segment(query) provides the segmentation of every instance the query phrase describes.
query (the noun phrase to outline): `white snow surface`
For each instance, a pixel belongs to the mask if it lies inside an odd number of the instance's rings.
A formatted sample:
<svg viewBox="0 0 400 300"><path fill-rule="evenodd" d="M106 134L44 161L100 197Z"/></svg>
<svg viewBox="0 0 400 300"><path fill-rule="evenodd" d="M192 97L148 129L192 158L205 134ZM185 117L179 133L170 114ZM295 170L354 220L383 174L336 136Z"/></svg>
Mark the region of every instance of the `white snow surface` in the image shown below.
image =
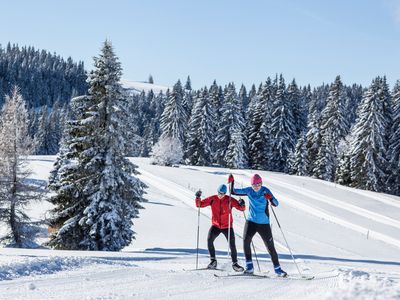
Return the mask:
<svg viewBox="0 0 400 300"><path fill-rule="evenodd" d="M151 165L148 158L131 158L139 167L140 177L148 186L145 208L134 222L135 240L120 252L59 251L48 249L0 249L0 299L212 299L400 299L400 197L358 190L310 178L294 176L271 172L258 172L280 203L275 211L302 274L315 275L315 280L299 280L298 272L279 228L271 212L271 221L275 242L282 268L289 273L289 279L274 278L271 261L260 238L256 235L254 242L261 270L272 278L216 278L213 274L231 273L231 263L227 256L227 244L222 234L215 242L219 267L225 271L196 271L196 242L198 211L194 204L194 192L201 187L204 196L214 194L219 185L226 182L229 172L234 174L237 187L248 186L250 176L256 171L191 166L165 167ZM210 208L201 208L200 220L199 267L208 265L207 235L210 224ZM30 167L34 171L33 180L46 181L55 159L55 156L31 156ZM242 212L234 211L234 226L240 264L244 264L242 237L245 220ZM51 206L47 201L30 205L29 214L35 220L43 220ZM45 227L36 242L40 244L47 240L47 231ZM260 272L255 261L256 272Z"/></svg>
<svg viewBox="0 0 400 300"><path fill-rule="evenodd" d="M153 91L156 96L158 94L163 91L164 95L169 88L169 87L161 85L153 84L145 82L141 82L128 80L121 80L120 82L123 88L127 89L135 93L140 93L143 91L147 93L151 90Z"/></svg>

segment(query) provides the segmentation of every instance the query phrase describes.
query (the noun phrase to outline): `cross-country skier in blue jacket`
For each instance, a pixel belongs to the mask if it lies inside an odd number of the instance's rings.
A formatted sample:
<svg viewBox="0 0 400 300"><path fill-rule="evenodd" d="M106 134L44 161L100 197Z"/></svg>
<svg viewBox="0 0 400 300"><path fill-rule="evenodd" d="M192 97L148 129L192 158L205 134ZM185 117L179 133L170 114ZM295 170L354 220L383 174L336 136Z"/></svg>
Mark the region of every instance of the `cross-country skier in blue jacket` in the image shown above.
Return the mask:
<svg viewBox="0 0 400 300"><path fill-rule="evenodd" d="M244 249L246 261L246 268L244 272L250 274L254 274L254 269L252 259L251 247L250 246L253 236L257 233L260 235L264 242L271 257L274 267L275 273L279 276L284 277L288 275L280 266L278 255L275 248L269 220L269 214L268 207L269 203L273 206L278 206L279 204L278 200L274 197L269 189L262 185L262 178L257 174L253 175L251 179L251 187L248 187L240 189L234 188L234 179L232 173L229 177L228 181L231 185L233 195L248 196L249 202L249 211L244 230Z"/></svg>

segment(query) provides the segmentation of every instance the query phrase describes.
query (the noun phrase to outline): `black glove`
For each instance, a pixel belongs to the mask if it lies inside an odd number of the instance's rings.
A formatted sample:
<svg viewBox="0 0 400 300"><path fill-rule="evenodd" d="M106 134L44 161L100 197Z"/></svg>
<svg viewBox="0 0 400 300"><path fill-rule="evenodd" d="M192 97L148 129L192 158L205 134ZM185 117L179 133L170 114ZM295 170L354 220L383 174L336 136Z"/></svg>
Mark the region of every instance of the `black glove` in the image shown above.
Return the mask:
<svg viewBox="0 0 400 300"><path fill-rule="evenodd" d="M200 198L202 194L202 192L203 191L199 190L195 193L196 198Z"/></svg>
<svg viewBox="0 0 400 300"><path fill-rule="evenodd" d="M238 201L239 205L242 207L246 206L245 205L245 201L244 200L240 198Z"/></svg>

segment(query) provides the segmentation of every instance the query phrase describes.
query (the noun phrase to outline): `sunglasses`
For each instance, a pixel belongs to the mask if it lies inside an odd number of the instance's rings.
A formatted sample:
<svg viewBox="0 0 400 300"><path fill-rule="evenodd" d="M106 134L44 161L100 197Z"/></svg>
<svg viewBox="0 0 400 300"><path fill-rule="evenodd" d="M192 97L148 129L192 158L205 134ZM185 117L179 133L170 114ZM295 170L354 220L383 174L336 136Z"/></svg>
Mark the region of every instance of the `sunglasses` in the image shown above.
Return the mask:
<svg viewBox="0 0 400 300"><path fill-rule="evenodd" d="M256 184L251 185L253 186L256 187L260 187L263 185L260 183Z"/></svg>
<svg viewBox="0 0 400 300"><path fill-rule="evenodd" d="M225 193L218 192L219 195L225 195Z"/></svg>

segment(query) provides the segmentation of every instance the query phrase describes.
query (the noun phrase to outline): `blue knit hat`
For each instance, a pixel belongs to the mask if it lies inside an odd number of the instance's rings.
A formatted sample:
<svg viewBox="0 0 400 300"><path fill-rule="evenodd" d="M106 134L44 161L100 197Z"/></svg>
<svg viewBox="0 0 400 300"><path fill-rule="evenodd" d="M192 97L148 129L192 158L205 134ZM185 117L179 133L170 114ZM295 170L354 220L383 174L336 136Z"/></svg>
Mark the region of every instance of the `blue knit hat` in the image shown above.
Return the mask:
<svg viewBox="0 0 400 300"><path fill-rule="evenodd" d="M218 188L218 193L222 193L226 194L227 190L227 186L225 184L221 184Z"/></svg>

